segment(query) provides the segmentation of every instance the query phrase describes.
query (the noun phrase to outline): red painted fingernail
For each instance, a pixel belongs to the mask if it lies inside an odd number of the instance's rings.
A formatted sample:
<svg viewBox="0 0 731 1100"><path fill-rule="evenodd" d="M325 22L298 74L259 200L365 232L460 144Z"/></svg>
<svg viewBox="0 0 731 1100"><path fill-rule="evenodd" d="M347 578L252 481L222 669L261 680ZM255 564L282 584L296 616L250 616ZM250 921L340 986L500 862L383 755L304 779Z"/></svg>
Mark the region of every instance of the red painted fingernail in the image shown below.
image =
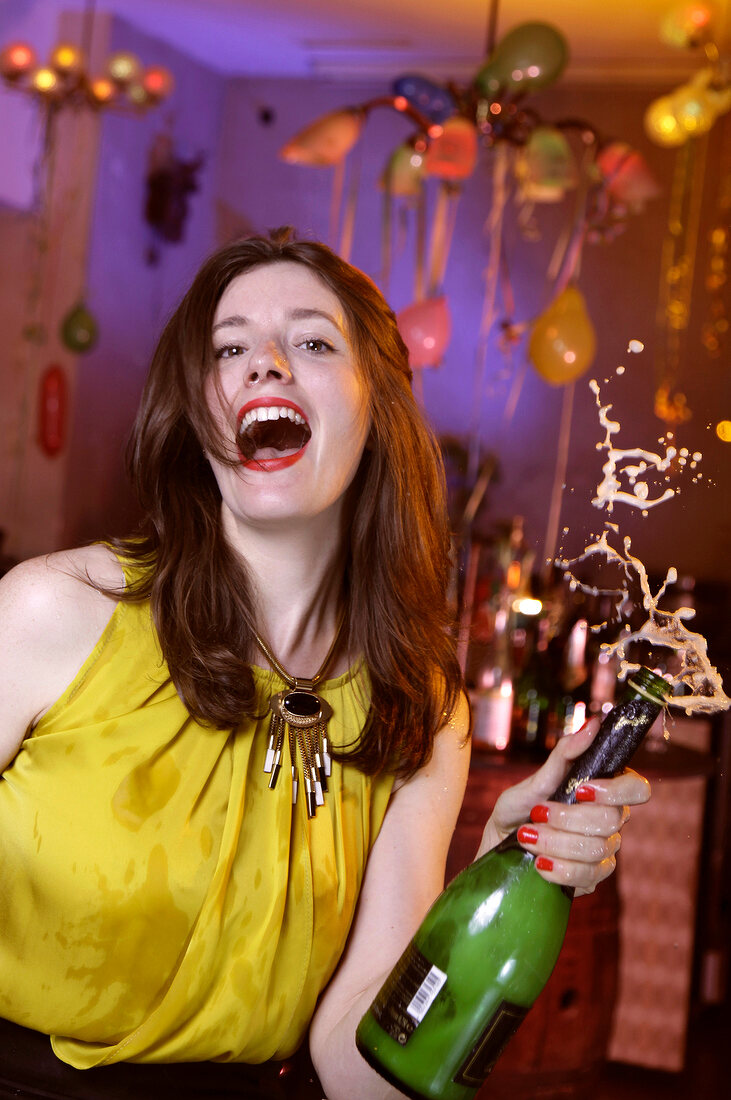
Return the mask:
<svg viewBox="0 0 731 1100"><path fill-rule="evenodd" d="M535 865L537 869L549 872L553 870L553 860L544 856L539 856L535 861Z"/></svg>
<svg viewBox="0 0 731 1100"><path fill-rule="evenodd" d="M547 806L540 804L533 807L530 814L531 821L538 823L546 823L549 818L549 811Z"/></svg>
<svg viewBox="0 0 731 1100"><path fill-rule="evenodd" d="M583 785L576 788L576 802L593 802L596 798L596 791L591 787Z"/></svg>
<svg viewBox="0 0 731 1100"><path fill-rule="evenodd" d="M538 831L530 826L521 826L517 832L517 838L521 843L534 844L538 841Z"/></svg>

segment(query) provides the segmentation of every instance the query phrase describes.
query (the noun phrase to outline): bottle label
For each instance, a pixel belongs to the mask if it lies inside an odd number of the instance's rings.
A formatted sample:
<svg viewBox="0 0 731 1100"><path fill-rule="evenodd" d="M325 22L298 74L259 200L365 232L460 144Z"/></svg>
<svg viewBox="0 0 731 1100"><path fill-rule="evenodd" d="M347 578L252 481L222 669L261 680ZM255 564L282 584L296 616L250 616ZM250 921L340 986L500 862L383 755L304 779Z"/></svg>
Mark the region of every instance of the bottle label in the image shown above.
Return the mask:
<svg viewBox="0 0 731 1100"><path fill-rule="evenodd" d="M528 1012L528 1008L503 1001L498 1007L452 1080L457 1084L472 1088L479 1087L491 1071L509 1040L516 1031Z"/></svg>
<svg viewBox="0 0 731 1100"><path fill-rule="evenodd" d="M403 1047L424 1017L447 980L447 975L437 967L431 964L412 942L402 956L371 1006L371 1012L382 1029Z"/></svg>

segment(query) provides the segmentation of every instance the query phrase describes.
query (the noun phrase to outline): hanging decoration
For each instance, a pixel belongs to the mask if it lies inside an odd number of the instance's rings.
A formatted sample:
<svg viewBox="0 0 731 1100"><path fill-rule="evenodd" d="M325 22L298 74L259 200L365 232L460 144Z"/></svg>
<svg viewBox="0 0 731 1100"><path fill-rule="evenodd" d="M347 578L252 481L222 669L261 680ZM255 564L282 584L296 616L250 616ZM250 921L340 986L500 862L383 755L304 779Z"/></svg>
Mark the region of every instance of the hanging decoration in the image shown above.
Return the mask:
<svg viewBox="0 0 731 1100"><path fill-rule="evenodd" d="M580 288L584 247L610 243L661 191L642 154L618 135L604 135L585 118L544 118L536 104L540 93L560 78L569 62L569 48L562 31L548 22L533 21L515 25L501 38L496 35L498 0L488 0L488 33L485 54L468 83L443 82L410 71L394 79L390 94L349 108L348 141L341 141L333 168L333 210L339 211L348 156L363 140L369 115L376 106L399 111L412 128L389 155L379 182L383 193L381 286L387 294L392 258L407 239L404 224L413 220L414 284L410 302L397 316L411 353L417 398L421 396L425 370L447 362L448 325L437 325L436 316L450 317L444 282L461 193L483 159L489 167L484 235L487 245L483 302L474 366L474 392L469 411L468 483L475 484L479 471L482 408L492 381L488 366L496 331L498 352L507 365L500 378L512 376L503 419L508 423L516 408L526 371L533 370L550 386L563 389L560 436L546 545L555 541L568 456L575 380L588 370L596 354L596 338L589 307ZM676 6L662 25L666 40L685 48L703 46L706 64L687 83L648 106L644 125L657 142L683 155L690 145L700 145L719 117L731 108L731 88L711 38L713 9L699 0ZM682 158L671 202L675 236L663 255L664 289L660 305L675 341L686 316L693 264L692 243L702 171L702 161L694 154ZM536 210L541 204L563 204L566 210L545 275L545 301L537 316L521 317L512 286L504 217L514 202L518 228L527 241L541 235ZM672 365L658 375L658 407L676 422L688 413L676 388ZM719 231L714 238L715 270L720 273L727 237ZM284 147L281 155L291 160L291 146L308 143L316 121ZM331 218L331 244L338 249L338 216ZM664 356L678 363L677 347L669 343ZM351 227L356 196L351 188L348 199ZM326 129L340 113L334 112L319 121ZM515 361L519 345L527 353L519 366ZM471 533L462 531L465 546Z"/></svg>
<svg viewBox="0 0 731 1100"><path fill-rule="evenodd" d="M679 48L702 49L705 63L690 80L649 104L644 119L647 135L657 144L676 151L666 233L662 249L657 317L655 413L671 431L693 415L681 386L681 366L684 359L684 345L690 318L709 137L712 127L731 110L731 83L729 71L714 39L715 6L705 0L675 4L663 20L659 34L667 44ZM711 319L703 326L702 340L711 355L720 347L719 332L724 332L725 308L718 292L725 280L725 255L728 244L728 200L723 198L723 182L719 199L719 222L711 232L709 268L705 281L710 300Z"/></svg>
<svg viewBox="0 0 731 1100"><path fill-rule="evenodd" d="M119 51L108 56L103 72L92 74L88 71L88 50L69 42L60 42L52 50L45 65L39 64L34 49L26 42L12 42L0 50L0 74L8 86L35 97L48 109L54 111L65 107L101 109L106 108L144 110L157 105L171 94L174 83L172 74L162 66L145 67L133 53Z"/></svg>
<svg viewBox="0 0 731 1100"><path fill-rule="evenodd" d="M96 345L98 338L98 332L97 323L83 301L81 301L69 311L62 321L60 331L62 342L67 349L78 354L82 354L91 350Z"/></svg>
<svg viewBox="0 0 731 1100"><path fill-rule="evenodd" d="M574 119L549 122L525 104L526 97L549 86L562 75L570 55L562 32L548 22L522 22L495 42L493 18L485 57L468 85L445 84L418 73L408 72L394 79L390 93L358 105L331 111L307 125L283 146L279 155L288 163L333 169L330 241L339 252L351 239L357 198L354 186L345 187L346 159L362 138L369 115L376 108L386 107L401 113L415 128L389 156L380 179L383 195L381 284L388 287L393 246L396 208L415 217L413 300L398 315L417 368L440 365L445 351L441 337L448 326L439 325L439 338L425 330L414 333L414 318L435 318L437 308L449 317L443 285L461 191L485 153L500 159L500 170L493 173L491 235L502 241L502 230L494 215L497 206L500 223L513 192L519 207L519 224L526 237L537 234L532 212L535 204L562 202L571 191L577 194L573 215L557 246L555 263L547 275L549 302L559 301L570 280L576 282L583 244L609 241L659 190L639 152L622 142L604 140L589 123ZM480 359L486 354L488 337L497 319L497 298L512 302L506 253L502 246L490 261L480 338ZM502 322L502 345L511 355L514 345L531 324L510 318ZM572 372L565 359L544 371L558 384ZM476 370L482 386L475 399L480 405L484 390L484 368L480 362ZM583 303L586 331L592 325ZM433 201L426 194L432 185L437 189ZM494 189L498 179L502 197ZM510 396L513 408L518 394Z"/></svg>
<svg viewBox="0 0 731 1100"><path fill-rule="evenodd" d="M150 265L158 264L160 258L159 243L176 244L182 242L189 211L189 196L198 191L199 186L197 176L205 161L204 154L199 154L190 160L184 160L176 154L173 139L169 133L164 132L156 135L150 149L146 182L145 220L154 232L154 239L148 247L146 257Z"/></svg>
<svg viewBox="0 0 731 1100"><path fill-rule="evenodd" d="M40 379L38 398L38 443L42 451L50 457L56 456L64 447L66 435L67 407L67 381L63 368L57 364L52 364L46 368Z"/></svg>
<svg viewBox="0 0 731 1100"><path fill-rule="evenodd" d="M715 217L708 236L708 254L704 282L708 297L707 315L703 323L701 332L702 342L709 357L716 360L720 358L728 346L729 321L727 305L731 284L729 280L729 253L731 246L731 118L726 118L724 127L718 173L719 180L715 206Z"/></svg>
<svg viewBox="0 0 731 1100"><path fill-rule="evenodd" d="M89 67L93 39L95 0L86 0L80 44L62 40L53 47L44 65L40 63L32 46L24 42L11 42L0 49L0 76L7 87L34 98L41 111L43 137L35 173L36 193L33 200L36 217L33 284L29 298L34 313L40 309L40 288L43 282L43 266L47 261L51 246L48 236L48 220L54 185L53 173L58 115L62 112L89 109L96 112L108 109L140 113L161 103L171 95L174 85L172 74L162 66L145 67L136 55L127 51L116 51L109 55L100 71L92 72ZM98 338L97 323L82 300L66 313L60 325L60 335L63 345L73 353L84 353L92 349ZM24 327L24 335L29 342L45 343L47 330L40 317L33 317ZM52 303L45 301L45 310L49 311Z"/></svg>

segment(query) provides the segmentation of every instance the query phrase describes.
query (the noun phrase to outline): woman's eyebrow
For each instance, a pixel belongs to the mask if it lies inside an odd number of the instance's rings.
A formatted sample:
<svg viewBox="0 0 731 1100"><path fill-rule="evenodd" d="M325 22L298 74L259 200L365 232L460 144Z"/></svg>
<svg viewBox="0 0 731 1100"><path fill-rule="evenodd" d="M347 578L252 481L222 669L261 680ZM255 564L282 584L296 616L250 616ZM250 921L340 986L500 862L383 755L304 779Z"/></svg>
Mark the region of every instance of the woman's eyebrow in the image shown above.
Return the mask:
<svg viewBox="0 0 731 1100"><path fill-rule="evenodd" d="M290 311L289 316L292 320L308 320L312 318L321 318L327 321L340 331L344 332L342 326L335 317L325 311L317 309L300 307ZM234 327L244 327L250 322L244 315L233 315L222 319L214 324L212 328L213 333L225 328Z"/></svg>
<svg viewBox="0 0 731 1100"><path fill-rule="evenodd" d="M294 308L289 315L293 320L307 320L311 318L321 318L327 321L342 332L342 327L339 321L329 313L325 311L313 308Z"/></svg>
<svg viewBox="0 0 731 1100"><path fill-rule="evenodd" d="M230 327L238 327L247 325L247 320L245 317L238 315L232 315L217 322L213 325L212 330L213 333L223 328Z"/></svg>

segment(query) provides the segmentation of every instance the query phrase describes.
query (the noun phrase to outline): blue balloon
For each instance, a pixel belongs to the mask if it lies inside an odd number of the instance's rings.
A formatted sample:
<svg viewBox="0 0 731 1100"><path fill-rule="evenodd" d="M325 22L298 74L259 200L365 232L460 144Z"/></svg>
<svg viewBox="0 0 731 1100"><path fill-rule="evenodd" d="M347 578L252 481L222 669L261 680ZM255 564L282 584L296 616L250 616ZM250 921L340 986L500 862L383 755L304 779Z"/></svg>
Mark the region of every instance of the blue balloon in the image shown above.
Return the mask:
<svg viewBox="0 0 731 1100"><path fill-rule="evenodd" d="M442 123L454 115L456 111L456 103L448 90L417 74L405 74L395 80L393 87L393 95L404 97L415 109L435 123Z"/></svg>

